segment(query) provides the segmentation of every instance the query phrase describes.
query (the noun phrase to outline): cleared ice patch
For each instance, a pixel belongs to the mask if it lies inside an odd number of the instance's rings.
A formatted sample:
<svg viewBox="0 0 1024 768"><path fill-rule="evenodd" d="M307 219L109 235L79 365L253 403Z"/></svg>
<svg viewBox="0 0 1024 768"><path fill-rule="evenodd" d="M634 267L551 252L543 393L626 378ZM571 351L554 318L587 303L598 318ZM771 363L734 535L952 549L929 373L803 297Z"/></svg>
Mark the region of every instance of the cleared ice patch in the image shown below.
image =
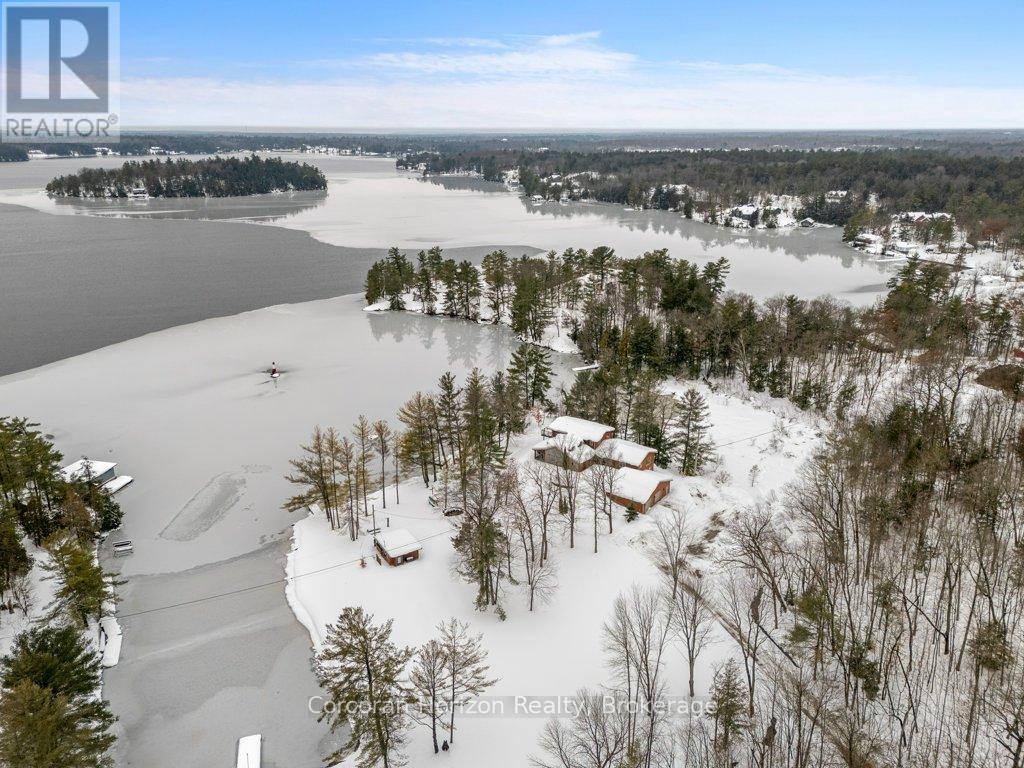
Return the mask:
<svg viewBox="0 0 1024 768"><path fill-rule="evenodd" d="M179 541L190 541L202 534L219 521L238 503L243 494L246 483L243 473L223 473L214 477L196 494L192 497L164 529L159 534L161 538Z"/></svg>

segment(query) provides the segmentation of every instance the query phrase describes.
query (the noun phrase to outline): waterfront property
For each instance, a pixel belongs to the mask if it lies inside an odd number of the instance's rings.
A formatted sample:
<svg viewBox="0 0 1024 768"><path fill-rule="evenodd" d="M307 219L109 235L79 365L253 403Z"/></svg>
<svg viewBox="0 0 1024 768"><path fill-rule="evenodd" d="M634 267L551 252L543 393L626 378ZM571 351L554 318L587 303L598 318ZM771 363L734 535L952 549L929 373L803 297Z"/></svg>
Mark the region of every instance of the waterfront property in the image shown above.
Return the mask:
<svg viewBox="0 0 1024 768"><path fill-rule="evenodd" d="M397 566L407 562L419 559L420 552L422 547L421 543L406 529L395 529L374 534L374 545L378 562L384 560L391 566Z"/></svg>
<svg viewBox="0 0 1024 768"><path fill-rule="evenodd" d="M562 416L555 419L542 430L546 438L532 448L536 460L581 472L596 463L618 468L627 467L648 471L654 467L657 450L629 440L615 437L615 427L571 416Z"/></svg>
<svg viewBox="0 0 1024 768"><path fill-rule="evenodd" d="M650 470L654 468L657 453L656 449L628 440L615 437L604 442L595 457L598 462L617 468L626 467L642 470Z"/></svg>
<svg viewBox="0 0 1024 768"><path fill-rule="evenodd" d="M73 482L87 479L94 482L104 484L115 479L116 475L115 469L117 462L97 461L83 458L61 469L61 476L67 482Z"/></svg>
<svg viewBox="0 0 1024 768"><path fill-rule="evenodd" d="M569 469L579 472L588 468L595 462L597 454L595 450L585 443L579 442L560 434L553 437L546 438L534 446L533 450L535 459L555 466Z"/></svg>

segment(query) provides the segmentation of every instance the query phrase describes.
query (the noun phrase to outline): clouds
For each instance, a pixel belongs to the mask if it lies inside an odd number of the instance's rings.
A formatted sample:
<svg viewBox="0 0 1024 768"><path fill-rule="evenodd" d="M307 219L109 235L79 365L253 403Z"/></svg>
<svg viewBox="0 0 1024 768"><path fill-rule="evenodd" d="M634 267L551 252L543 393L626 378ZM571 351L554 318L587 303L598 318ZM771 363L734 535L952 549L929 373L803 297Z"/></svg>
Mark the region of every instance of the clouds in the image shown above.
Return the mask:
<svg viewBox="0 0 1024 768"><path fill-rule="evenodd" d="M477 38L430 38L420 41L404 41L404 47L416 47L417 50L386 51L355 57L299 62L314 68L351 72L352 76L370 74L378 79L390 77L435 77L439 75L458 77L521 79L540 75L579 74L597 77L628 71L638 61L632 54L613 50L598 44L599 32L583 32L579 33L545 36L515 36L505 40Z"/></svg>
<svg viewBox="0 0 1024 768"><path fill-rule="evenodd" d="M416 41L380 41L381 51L344 58L294 62L285 75L271 77L129 78L122 83L123 119L130 125L255 125L272 127L437 129L442 128L570 129L823 128L1002 127L1024 125L1024 89L926 85L909 79L842 77L792 70L764 62L650 61L606 44L597 31L536 36L430 38Z"/></svg>

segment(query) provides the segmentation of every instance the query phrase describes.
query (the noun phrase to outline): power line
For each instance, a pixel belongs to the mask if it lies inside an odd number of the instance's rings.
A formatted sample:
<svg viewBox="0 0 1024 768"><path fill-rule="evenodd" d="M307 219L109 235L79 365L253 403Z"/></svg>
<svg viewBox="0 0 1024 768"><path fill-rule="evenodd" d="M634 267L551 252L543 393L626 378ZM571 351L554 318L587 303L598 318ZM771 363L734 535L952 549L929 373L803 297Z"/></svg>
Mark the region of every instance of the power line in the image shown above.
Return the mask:
<svg viewBox="0 0 1024 768"><path fill-rule="evenodd" d="M316 575L327 571L357 563L365 559L361 556L350 560L337 563L310 571L265 582L175 603L151 608L124 614L116 614L118 620L127 619L171 609L200 603L212 600L244 593L255 590L285 583L309 576ZM452 533L455 530L450 527L443 531L420 538L419 541L423 541Z"/></svg>
<svg viewBox="0 0 1024 768"><path fill-rule="evenodd" d="M285 577L261 583L175 603L142 610L126 614L117 614L118 620L126 619L223 598L281 584L357 563L365 559L361 557L323 567L315 570L289 577ZM774 429L715 445L717 449L773 433ZM423 518L390 513L382 509L382 516L386 516L415 520L429 520L432 518ZM454 532L453 528L449 527L444 531L423 537L419 541L424 541Z"/></svg>
<svg viewBox="0 0 1024 768"><path fill-rule="evenodd" d="M772 429L761 433L741 438L728 442L714 445L715 448L719 448L735 444L773 433L776 430Z"/></svg>

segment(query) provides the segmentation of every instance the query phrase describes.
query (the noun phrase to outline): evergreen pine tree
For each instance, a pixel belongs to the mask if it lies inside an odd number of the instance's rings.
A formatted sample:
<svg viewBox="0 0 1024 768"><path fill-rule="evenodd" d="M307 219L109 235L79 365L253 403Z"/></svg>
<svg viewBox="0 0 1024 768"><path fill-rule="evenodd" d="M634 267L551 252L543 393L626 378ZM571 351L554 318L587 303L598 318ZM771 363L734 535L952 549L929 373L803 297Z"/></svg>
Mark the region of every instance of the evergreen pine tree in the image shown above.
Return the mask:
<svg viewBox="0 0 1024 768"><path fill-rule="evenodd" d="M323 649L317 654L317 673L320 684L330 693L334 706L325 710L321 717L328 720L332 731L347 727L349 735L345 745L328 758L331 763L339 761L350 752L357 750L356 765L360 768L399 766L403 764L402 749L405 743L408 720L405 708L409 692L402 679L405 668L413 653L413 649L399 647L391 640L392 620L375 626L372 616L359 607L345 607L334 624L328 625Z"/></svg>
<svg viewBox="0 0 1024 768"><path fill-rule="evenodd" d="M431 729L434 754L439 753L438 738L438 725L445 727L444 716L446 711L447 677L446 671L449 665L446 649L437 639L431 639L417 651L409 678L417 698L418 709L415 716L418 721Z"/></svg>
<svg viewBox="0 0 1024 768"><path fill-rule="evenodd" d="M715 672L710 693L711 711L709 715L714 721L714 734L715 746L724 755L726 766L731 764L730 757L734 743L741 734L746 724L745 712L746 704L746 694L736 660L731 658Z"/></svg>
<svg viewBox="0 0 1024 768"><path fill-rule="evenodd" d="M108 731L114 719L102 702L102 708L75 701L26 680L5 691L0 699L0 764L8 768L38 768L42 767L65 768L106 768L111 764L105 754L116 738Z"/></svg>
<svg viewBox="0 0 1024 768"><path fill-rule="evenodd" d="M0 765L16 768L38 768L42 766L59 766L63 768L98 768L109 764L105 754L115 739L108 731L115 720L106 702L96 697L99 684L99 658L84 645L77 628L48 626L32 629L18 636L10 652L0 663L0 684L3 690L0 699Z"/></svg>
<svg viewBox="0 0 1024 768"><path fill-rule="evenodd" d="M84 545L69 533L59 533L47 540L45 547L50 556L50 561L42 565L43 569L48 572L47 580L54 580L57 584L54 598L48 607L47 621L69 621L80 629L84 629L90 620L99 620L103 614L104 604L114 599L113 587L116 583L111 574L106 574L94 560L90 545Z"/></svg>
<svg viewBox="0 0 1024 768"><path fill-rule="evenodd" d="M428 315L434 315L436 312L436 303L437 295L433 283L433 276L429 268L423 264L417 274L416 283L417 293L423 312Z"/></svg>
<svg viewBox="0 0 1024 768"><path fill-rule="evenodd" d="M4 595L10 588L15 579L28 573L31 566L31 559L26 550L16 524L13 512L5 507L5 503L0 499L0 595Z"/></svg>
<svg viewBox="0 0 1024 768"><path fill-rule="evenodd" d="M450 708L448 728L449 732L449 741L454 744L455 716L456 709L470 699L480 695L498 680L488 677L487 653L482 644L482 635L470 635L468 623L452 618L438 625L440 634L439 643L445 658L445 675Z"/></svg>
<svg viewBox="0 0 1024 768"><path fill-rule="evenodd" d="M712 447L708 433L711 425L707 422L708 410L705 400L696 389L691 388L684 393L680 401L675 418L678 444L677 455L680 474L693 476L701 474L712 454Z"/></svg>

